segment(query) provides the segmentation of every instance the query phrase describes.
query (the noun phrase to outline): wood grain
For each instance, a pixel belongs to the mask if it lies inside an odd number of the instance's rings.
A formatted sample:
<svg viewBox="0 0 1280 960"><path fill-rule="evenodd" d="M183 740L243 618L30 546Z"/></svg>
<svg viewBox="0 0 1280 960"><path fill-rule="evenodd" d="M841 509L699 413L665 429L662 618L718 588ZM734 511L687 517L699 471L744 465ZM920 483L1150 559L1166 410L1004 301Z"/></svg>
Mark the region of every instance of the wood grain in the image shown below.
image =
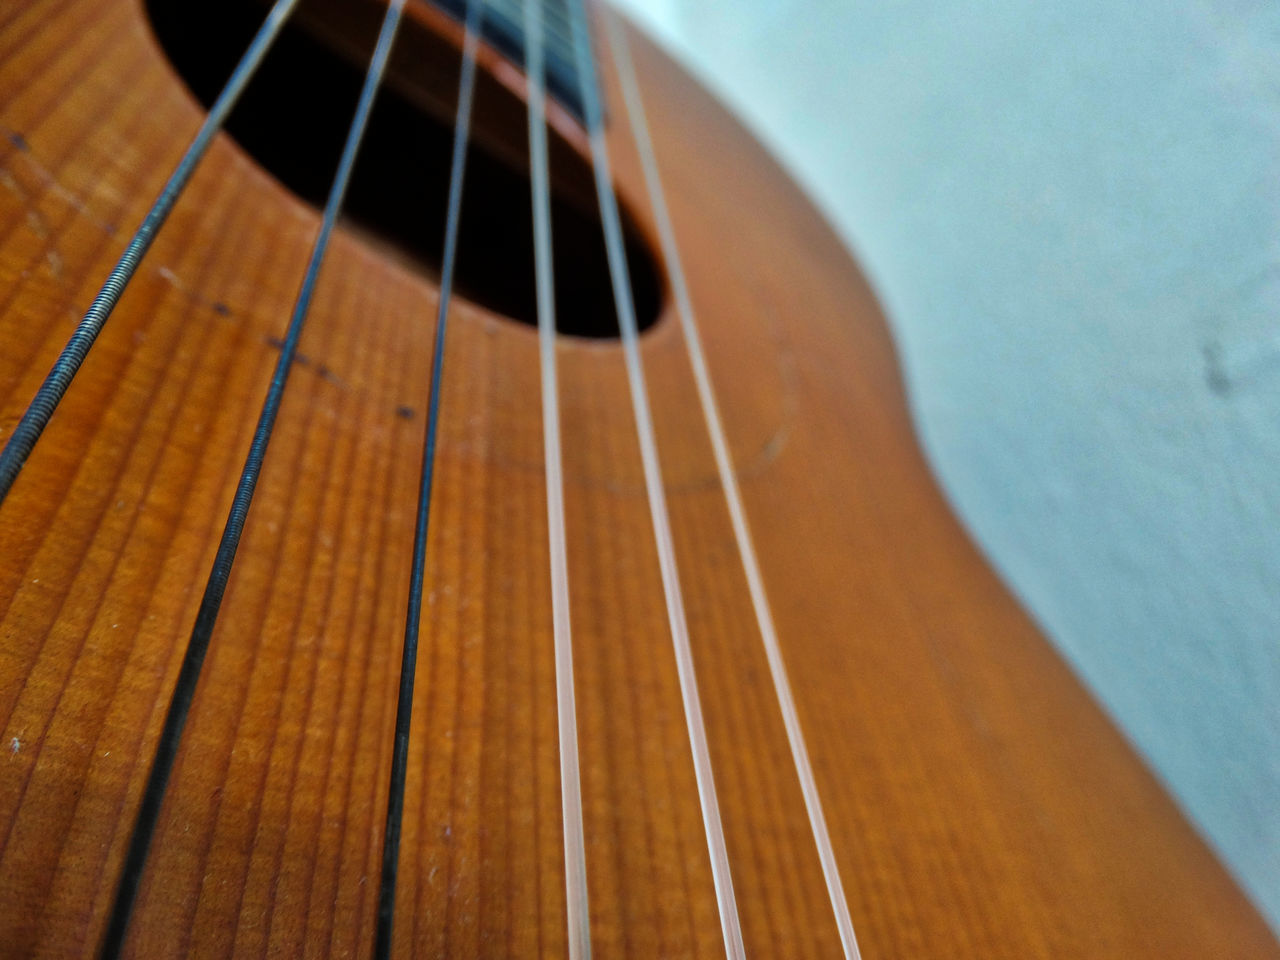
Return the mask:
<svg viewBox="0 0 1280 960"><path fill-rule="evenodd" d="M893 347L872 294L825 224L744 132L650 45L632 43L708 357L859 937L866 958L1280 957L1267 929L1159 786L981 560L941 498L914 442ZM222 139L210 151L0 513L0 953L16 957L79 957L98 942L164 709L318 218ZM340 229L329 254L161 818L129 939L133 956L362 956L369 955L436 288ZM403 957L564 957L567 939L535 333L459 301L452 307L397 909L396 948ZM621 355L616 345L564 340L559 348L572 602L593 945L599 958L718 957L723 951ZM201 119L130 0L35 0L0 12L0 436L6 436ZM642 340L696 661L747 947L751 957L830 958L840 950L678 325L669 311ZM653 232L637 161L605 62L618 190Z"/></svg>

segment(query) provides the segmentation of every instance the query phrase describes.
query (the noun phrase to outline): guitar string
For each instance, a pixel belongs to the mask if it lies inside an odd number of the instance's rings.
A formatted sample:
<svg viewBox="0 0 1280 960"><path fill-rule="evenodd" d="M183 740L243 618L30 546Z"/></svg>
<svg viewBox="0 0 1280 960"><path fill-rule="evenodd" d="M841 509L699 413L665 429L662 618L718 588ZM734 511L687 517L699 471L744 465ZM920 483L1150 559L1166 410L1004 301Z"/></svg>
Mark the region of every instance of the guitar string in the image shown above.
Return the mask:
<svg viewBox="0 0 1280 960"><path fill-rule="evenodd" d="M127 246L23 414L0 454L0 504L4 500L124 291L209 146L231 112L298 0L277 0L226 83L198 131Z"/></svg>
<svg viewBox="0 0 1280 960"><path fill-rule="evenodd" d="M584 834L573 667L556 356L556 328L552 264L550 196L546 129L542 22L534 5L543 6L540 0L525 0L524 16L528 89L528 122L533 212L536 294L541 375L545 473L552 598L564 853L565 863L569 960L588 960L591 954Z"/></svg>
<svg viewBox="0 0 1280 960"><path fill-rule="evenodd" d="M647 120L627 41L619 17L606 9L603 18L631 125L674 294L701 407L710 437L720 479L787 736L846 959L858 960L861 956L779 642L719 410L662 185Z"/></svg>
<svg viewBox="0 0 1280 960"><path fill-rule="evenodd" d="M425 565L441 397L448 314L456 260L467 149L469 141L479 36L486 0L467 0L464 30L464 44L453 137L445 235L421 469L409 594L408 598L383 845L382 864L374 954L377 960L387 960L391 955L400 842L425 575Z"/></svg>
<svg viewBox="0 0 1280 960"><path fill-rule="evenodd" d="M605 241L647 491L676 662L726 952L729 960L743 960L745 953L698 690L673 541L643 366L639 354L636 318L619 212L613 189L595 68L592 62L585 5L575 4L575 15L571 17L577 68L585 110L597 197L604 226Z"/></svg>
<svg viewBox="0 0 1280 960"><path fill-rule="evenodd" d="M317 281L318 275L347 187L400 18L405 0L390 0L355 111L285 337L239 481L161 731L110 912L100 954L103 960L113 960L120 955L170 776L248 513Z"/></svg>
<svg viewBox="0 0 1280 960"><path fill-rule="evenodd" d="M560 473L558 410L555 389L554 315L549 261L549 205L547 201L545 126L538 122L541 160L534 153L534 70L530 69L530 132L532 165L543 167L534 177L535 241L537 263L540 352L544 380L544 426L547 453L548 509L552 540L553 614L556 634L558 700L562 705L560 711L562 793L566 820L566 867L570 913L570 957L589 956L589 937L587 933L585 858L582 843L581 798L578 786L576 720L574 712L570 634L568 620L567 566L564 547L563 488ZM298 0L278 0L208 115L200 130L0 454L0 502L7 492L179 195L292 9ZM434 458L446 315L455 253L462 175L469 126L471 94L474 86L476 28L471 21L474 13L482 9L484 0L469 0L462 82L456 124L447 234L429 405L427 440L424 450L422 489L420 489L419 530L415 543L413 590L406 624L405 664L402 669L400 711L398 710L392 793L400 800L389 802L387 837L392 835L392 806L403 807L404 771L408 745L408 709L405 709L406 692L411 710L414 656L417 647L417 623L421 608L426 522L431 490L431 466ZM705 415L713 436L713 443L771 667L819 847L831 851L733 474L727 471L727 451L702 357L701 345L692 326L692 312L651 157L641 150L649 190L660 223L664 252L671 263L674 286ZM254 443L264 454L320 263L362 132L373 94L385 65L384 40L388 48L404 0L394 0L385 20L340 168L327 205L325 218ZM648 421L647 392L643 384L643 373L636 362L634 309L630 302L630 278L626 276L625 259L620 272L625 275L619 280L618 255L612 248L609 252L624 337L624 349L628 352L628 372L632 380L633 402L645 401L643 417L637 407L637 421ZM395 829L393 842L384 842L383 888L379 907L379 957L389 956L399 830ZM655 534L659 540L660 554L670 553L670 564L664 564L664 583L675 576L674 552L661 550L663 539L670 540L669 520L666 519L665 497L658 491L662 524L655 517ZM202 662L209 636L198 645L195 631L188 649L178 687L189 686L192 694L199 671L199 662L193 671L187 669L199 645L198 661ZM624 80L624 97L627 99L637 140L651 151L646 125L641 138L641 126L645 124L637 96L628 91ZM674 635L684 634L683 646L687 647L687 628L678 594L678 580L674 591L676 607L671 607L672 591L667 591ZM129 865L143 827L141 809L108 933L119 915ZM593 150L598 163L603 156L599 104L595 104L595 123L588 108ZM245 501L238 526L242 529L258 470L249 471L249 461L242 482L248 477L248 497L241 497L242 490L237 489L236 506ZM583 27L572 22L578 66L584 88L584 100L590 102L579 34ZM725 892L718 876L716 884L727 942L737 939L741 951L740 932L731 929L725 920ZM858 956L846 907L844 909L845 924L840 925L847 956ZM834 874L834 858L823 857L824 872L828 873L828 886L834 900L840 891L838 874ZM542 114L541 50L529 51L528 65L531 69L537 60L538 114ZM165 765L159 747L144 801L144 810L158 774ZM693 709L690 713L691 738L696 739L694 728L701 728L700 708L696 704L696 687L692 690ZM642 447L652 447L652 456L645 456L647 480L657 469L656 446L642 439ZM728 878L727 854L724 856L724 884L729 904L732 907L732 888ZM173 738L174 755L187 710L183 709ZM166 721L167 734L179 700L177 688ZM711 803L714 805L714 784L711 781L709 758L705 764ZM723 836L718 841L712 835L714 829L708 824L709 845L723 848ZM677 650L678 658L688 660L688 679L693 680L692 659L686 650L683 658ZM210 597L208 589L198 618L197 633ZM616 27L609 25L610 38L618 55ZM136 890L136 881L124 912L124 924ZM619 225L606 223L606 241ZM109 948L111 937L104 942L103 956L114 955ZM526 8L526 27L537 19L530 16L531 5ZM714 810L715 832L720 832L718 809ZM210 619L208 633L216 619L216 604ZM842 895L837 906L837 919L844 904ZM652 434L651 420L641 432ZM234 506L228 526L230 528L237 512ZM231 544L229 561L234 559L235 544ZM160 784L158 801L163 799L163 783ZM217 604L227 577L223 576ZM707 817L707 799L704 797L704 818ZM602 216L610 219L602 202ZM651 490L651 506L658 506ZM626 297L620 296L619 286L625 289ZM699 770L700 793L704 781ZM191 674L191 684L181 681ZM733 927L737 925L736 909L733 916ZM634 74L627 73L634 88ZM163 780L167 782L168 770L163 771ZM162 735L162 745L171 738ZM630 323L622 317L630 312ZM409 639L410 625L413 633L412 644ZM577 912L580 923L575 923L574 913ZM666 525L666 537L659 528ZM211 574L210 587L214 586L214 575ZM686 686L682 669L682 689ZM264 425L271 406L269 422ZM172 756L166 766L171 770ZM239 539L239 530L235 532L235 541ZM597 174L597 188L602 178ZM215 560L215 574L220 566ZM399 817L395 816L395 825L398 827ZM627 54L627 70L631 70Z"/></svg>

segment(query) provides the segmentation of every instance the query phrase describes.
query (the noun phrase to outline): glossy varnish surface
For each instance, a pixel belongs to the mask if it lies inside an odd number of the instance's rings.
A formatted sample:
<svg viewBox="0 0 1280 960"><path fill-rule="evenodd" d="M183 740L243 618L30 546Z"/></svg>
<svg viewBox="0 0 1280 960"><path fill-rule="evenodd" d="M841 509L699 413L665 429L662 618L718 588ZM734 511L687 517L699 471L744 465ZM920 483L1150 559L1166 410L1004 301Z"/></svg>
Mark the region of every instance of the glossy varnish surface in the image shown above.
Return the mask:
<svg viewBox="0 0 1280 960"><path fill-rule="evenodd" d="M1173 806L974 551L935 488L913 440L891 343L872 296L827 228L747 136L648 45L633 44L675 226L802 721L865 957L1280 957L1265 927ZM0 942L5 956L77 957L98 942L164 710L318 219L224 140L213 146L0 513ZM436 288L340 230L328 257L159 825L128 945L135 956L368 956L370 947ZM449 337L397 911L396 946L407 957L563 957L566 933L536 334L458 301ZM616 346L565 341L559 351L572 605L593 946L599 958L718 957L723 951L621 355ZM0 428L6 436L198 124L201 113L156 50L138 5L126 0L35 0L0 11ZM749 956L830 958L840 949L678 326L668 315L642 342L710 743ZM618 189L644 219L648 203L606 62Z"/></svg>

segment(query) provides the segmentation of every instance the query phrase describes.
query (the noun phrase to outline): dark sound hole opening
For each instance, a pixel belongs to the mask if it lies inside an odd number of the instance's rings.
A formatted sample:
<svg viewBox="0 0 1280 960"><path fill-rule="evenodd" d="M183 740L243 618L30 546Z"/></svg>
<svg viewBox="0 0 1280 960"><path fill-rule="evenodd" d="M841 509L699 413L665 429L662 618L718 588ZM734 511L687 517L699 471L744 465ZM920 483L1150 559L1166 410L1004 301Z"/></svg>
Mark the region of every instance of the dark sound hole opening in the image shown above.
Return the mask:
<svg viewBox="0 0 1280 960"><path fill-rule="evenodd" d="M402 23L383 88L377 98L345 202L343 219L392 254L407 259L429 276L438 277L442 258L453 119L461 61L457 46L431 27L431 16L409 9ZM287 25L228 120L226 130L252 158L298 196L319 208L325 202L385 6L370 0L307 0ZM485 70L478 71L472 138L468 153L455 279L457 294L516 321L536 326L536 311L526 112L523 101ZM616 339L619 330L590 165L551 128L552 214L557 326L562 335ZM264 18L265 5L257 0L227 0L213 5L180 0L144 0L157 40L186 84L206 107L211 104ZM662 305L663 279L657 258L623 207L624 229L638 324L642 330L655 323Z"/></svg>

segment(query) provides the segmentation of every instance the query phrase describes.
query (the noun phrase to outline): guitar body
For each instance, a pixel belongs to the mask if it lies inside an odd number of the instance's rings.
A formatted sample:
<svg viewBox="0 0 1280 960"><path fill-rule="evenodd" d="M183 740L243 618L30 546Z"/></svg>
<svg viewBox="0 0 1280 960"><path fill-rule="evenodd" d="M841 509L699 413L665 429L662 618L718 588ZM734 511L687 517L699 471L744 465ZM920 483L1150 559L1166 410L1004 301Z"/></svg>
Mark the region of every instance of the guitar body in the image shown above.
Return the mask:
<svg viewBox="0 0 1280 960"><path fill-rule="evenodd" d="M914 439L893 347L872 293L826 224L749 135L649 43L628 31L685 271L853 922L866 958L1280 958L1271 934L1167 796L982 560L941 497ZM0 947L3 957L81 957L100 941L163 717L320 215L224 136L213 144L0 511ZM371 954L437 290L429 274L356 230L338 227L322 274L150 851L125 949L136 957L363 957ZM566 957L566 895L537 332L471 300L455 298L448 333L395 924L399 957ZM621 347L615 341L562 338L558 349L570 589L592 944L598 958L723 957L724 949ZM204 116L132 0L32 0L0 7L0 434L7 436ZM659 318L640 338L710 748L748 956L837 957L841 947L673 301L664 285ZM618 197L656 250L654 218L605 43L598 46ZM565 144L585 144L561 116Z"/></svg>

